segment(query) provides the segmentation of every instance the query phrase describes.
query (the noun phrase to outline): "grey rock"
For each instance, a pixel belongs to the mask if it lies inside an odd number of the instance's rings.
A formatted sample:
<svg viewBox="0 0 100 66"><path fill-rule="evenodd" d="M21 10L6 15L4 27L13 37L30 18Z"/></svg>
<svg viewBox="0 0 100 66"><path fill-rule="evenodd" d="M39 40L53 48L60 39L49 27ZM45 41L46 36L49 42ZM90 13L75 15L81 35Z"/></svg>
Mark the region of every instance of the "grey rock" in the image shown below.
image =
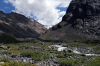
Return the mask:
<svg viewBox="0 0 100 66"><path fill-rule="evenodd" d="M75 30L77 30L75 29L79 30L79 34L81 35L84 35L89 36L94 35L94 37L89 37L91 38L95 38L95 37L99 38L100 36L100 7L99 9L100 5L100 1L98 0L72 0L67 10L65 15L63 16L62 21L62 22L66 22L68 24L66 25L71 25L69 29L72 28ZM82 30L83 34L81 34L80 30Z"/></svg>

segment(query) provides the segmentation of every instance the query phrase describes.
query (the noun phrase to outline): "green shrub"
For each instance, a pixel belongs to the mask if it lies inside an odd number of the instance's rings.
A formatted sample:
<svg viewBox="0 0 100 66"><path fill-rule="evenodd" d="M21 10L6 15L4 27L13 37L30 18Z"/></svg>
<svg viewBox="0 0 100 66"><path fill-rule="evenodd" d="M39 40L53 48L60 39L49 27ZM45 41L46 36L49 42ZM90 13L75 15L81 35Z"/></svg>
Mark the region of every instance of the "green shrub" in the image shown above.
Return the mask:
<svg viewBox="0 0 100 66"><path fill-rule="evenodd" d="M94 60L88 61L87 62L87 66L100 66L100 57L96 57Z"/></svg>
<svg viewBox="0 0 100 66"><path fill-rule="evenodd" d="M74 66L75 65L75 61L71 59L69 59L61 58L63 59L59 59L58 61L60 65L61 66Z"/></svg>
<svg viewBox="0 0 100 66"><path fill-rule="evenodd" d="M43 59L49 59L50 58L49 54L44 54L43 57Z"/></svg>
<svg viewBox="0 0 100 66"><path fill-rule="evenodd" d="M38 61L42 60L42 52L38 51L24 51L20 53L22 54L21 55L29 57L31 57L33 60Z"/></svg>
<svg viewBox="0 0 100 66"><path fill-rule="evenodd" d="M41 61L42 59L42 52L38 51L34 51L32 56L32 60L33 59L37 61Z"/></svg>
<svg viewBox="0 0 100 66"><path fill-rule="evenodd" d="M0 62L9 62L10 59L8 58L0 58Z"/></svg>
<svg viewBox="0 0 100 66"><path fill-rule="evenodd" d="M89 61L87 64L87 66L100 66L100 61L96 60L94 61Z"/></svg>

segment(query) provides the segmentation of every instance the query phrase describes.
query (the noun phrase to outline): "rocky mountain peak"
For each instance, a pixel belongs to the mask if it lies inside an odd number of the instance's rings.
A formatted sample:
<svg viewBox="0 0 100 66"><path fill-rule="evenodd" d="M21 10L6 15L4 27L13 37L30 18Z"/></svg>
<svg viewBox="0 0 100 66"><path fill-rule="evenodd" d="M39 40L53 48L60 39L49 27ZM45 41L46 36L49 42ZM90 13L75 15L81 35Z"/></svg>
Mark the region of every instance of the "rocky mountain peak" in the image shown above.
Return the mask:
<svg viewBox="0 0 100 66"><path fill-rule="evenodd" d="M72 0L67 10L65 15L64 16L62 20L62 22L66 22L67 25L69 25L70 23L71 27L72 27L77 30L82 30L82 34L85 34L89 36L96 37L94 38L100 37L100 0Z"/></svg>
<svg viewBox="0 0 100 66"><path fill-rule="evenodd" d="M93 39L100 39L100 0L72 0L70 3L68 8L67 9L66 13L63 17L61 22L54 26L48 31L46 36L50 37L49 38L49 39L60 40L58 39L63 40L81 40L88 39L86 40Z"/></svg>

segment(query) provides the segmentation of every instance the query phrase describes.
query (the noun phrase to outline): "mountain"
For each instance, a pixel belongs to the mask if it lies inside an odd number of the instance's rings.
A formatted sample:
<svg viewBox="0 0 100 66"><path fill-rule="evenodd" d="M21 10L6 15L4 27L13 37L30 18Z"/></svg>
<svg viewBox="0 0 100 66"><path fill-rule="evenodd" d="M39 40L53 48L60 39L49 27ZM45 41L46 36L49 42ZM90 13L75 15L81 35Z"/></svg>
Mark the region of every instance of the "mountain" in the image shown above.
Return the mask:
<svg viewBox="0 0 100 66"><path fill-rule="evenodd" d="M46 30L46 28L42 25L34 20L31 19L26 17L23 15L13 12L7 14L2 11L0 11L0 33L5 33L13 35L16 37L21 38L37 37L42 33L44 33Z"/></svg>
<svg viewBox="0 0 100 66"><path fill-rule="evenodd" d="M65 15L63 16L62 21L58 24L54 26L46 32L48 33L44 35L48 36L48 38L46 36L46 39L51 39L60 40L84 40L88 39L86 40L93 39L100 39L100 1L98 0L72 0L67 10Z"/></svg>

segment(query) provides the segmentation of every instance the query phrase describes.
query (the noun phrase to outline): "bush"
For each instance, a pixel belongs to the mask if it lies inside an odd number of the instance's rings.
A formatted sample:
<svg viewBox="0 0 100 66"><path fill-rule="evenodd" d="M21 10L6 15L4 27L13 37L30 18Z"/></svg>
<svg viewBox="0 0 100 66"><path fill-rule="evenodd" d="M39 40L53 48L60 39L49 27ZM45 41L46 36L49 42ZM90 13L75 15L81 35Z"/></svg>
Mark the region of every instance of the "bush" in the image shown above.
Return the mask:
<svg viewBox="0 0 100 66"><path fill-rule="evenodd" d="M30 57L34 60L37 61L41 61L42 59L42 52L38 51L25 51L21 52L22 57L23 56Z"/></svg>
<svg viewBox="0 0 100 66"><path fill-rule="evenodd" d="M49 59L50 58L49 54L44 54L43 57L43 59Z"/></svg>
<svg viewBox="0 0 100 66"><path fill-rule="evenodd" d="M100 57L96 57L95 59L87 62L87 66L100 66Z"/></svg>
<svg viewBox="0 0 100 66"><path fill-rule="evenodd" d="M71 59L66 59L62 58L64 59L59 59L58 62L60 65L61 66L74 66L75 61Z"/></svg>
<svg viewBox="0 0 100 66"><path fill-rule="evenodd" d="M8 58L0 58L0 62L9 62L10 59Z"/></svg>
<svg viewBox="0 0 100 66"><path fill-rule="evenodd" d="M89 61L87 64L87 66L100 66L100 61Z"/></svg>

